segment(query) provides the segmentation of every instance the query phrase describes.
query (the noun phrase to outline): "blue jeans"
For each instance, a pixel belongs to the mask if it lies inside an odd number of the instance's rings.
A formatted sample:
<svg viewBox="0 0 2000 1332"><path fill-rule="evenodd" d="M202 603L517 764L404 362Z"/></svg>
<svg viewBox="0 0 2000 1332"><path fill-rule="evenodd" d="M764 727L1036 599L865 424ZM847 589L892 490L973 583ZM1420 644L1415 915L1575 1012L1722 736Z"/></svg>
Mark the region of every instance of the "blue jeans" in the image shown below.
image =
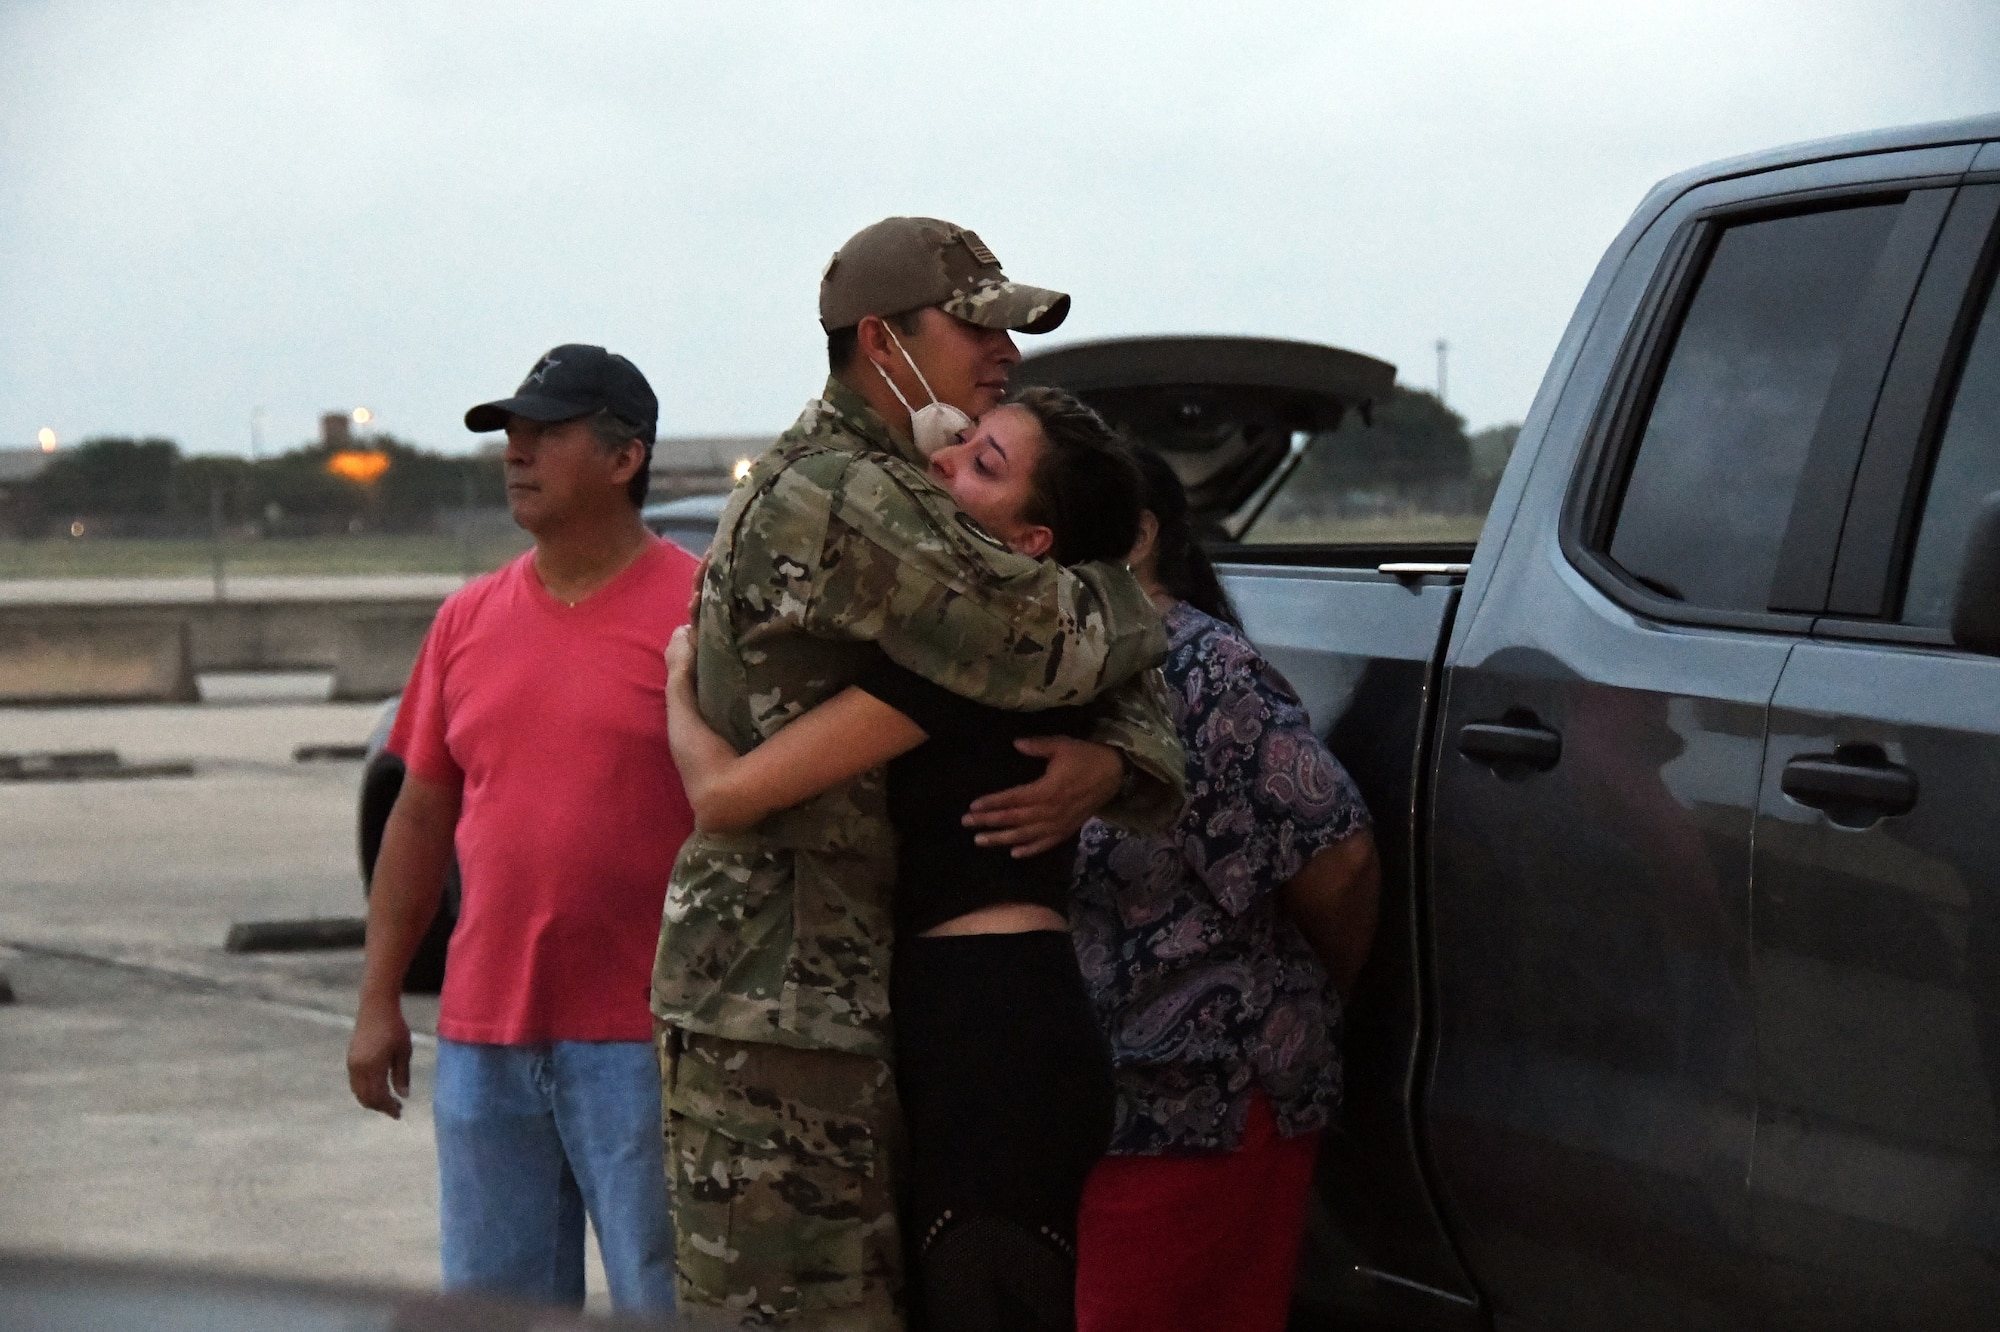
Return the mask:
<svg viewBox="0 0 2000 1332"><path fill-rule="evenodd" d="M674 1244L664 1169L658 1067L648 1042L568 1042L521 1047L463 1043L439 1039L434 1104L440 1184L443 1285L448 1290L469 1290L576 1308L584 1302L584 1221L586 1210L596 1231L614 1307L621 1312L664 1313L674 1309Z"/></svg>

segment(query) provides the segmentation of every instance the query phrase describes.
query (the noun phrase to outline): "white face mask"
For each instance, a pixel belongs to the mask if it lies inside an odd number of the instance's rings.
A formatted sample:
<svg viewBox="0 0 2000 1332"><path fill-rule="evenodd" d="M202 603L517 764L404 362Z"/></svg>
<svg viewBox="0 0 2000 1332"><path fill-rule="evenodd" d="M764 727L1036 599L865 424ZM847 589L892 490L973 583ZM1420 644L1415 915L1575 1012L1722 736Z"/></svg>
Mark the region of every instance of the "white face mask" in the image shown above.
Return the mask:
<svg viewBox="0 0 2000 1332"><path fill-rule="evenodd" d="M909 414L913 442L921 455L926 458L956 441L960 434L972 426L972 420L960 409L937 400L926 379L893 331L888 329L890 337L932 401L921 409L913 409L887 372L877 363L875 368Z"/></svg>

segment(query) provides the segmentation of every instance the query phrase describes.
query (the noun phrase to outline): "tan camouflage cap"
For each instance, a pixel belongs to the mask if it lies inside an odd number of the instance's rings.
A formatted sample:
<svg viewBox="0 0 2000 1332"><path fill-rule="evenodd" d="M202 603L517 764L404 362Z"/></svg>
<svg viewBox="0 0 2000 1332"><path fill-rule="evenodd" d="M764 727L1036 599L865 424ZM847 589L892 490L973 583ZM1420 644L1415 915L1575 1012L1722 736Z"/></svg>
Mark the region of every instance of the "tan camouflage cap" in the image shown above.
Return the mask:
<svg viewBox="0 0 2000 1332"><path fill-rule="evenodd" d="M934 218L890 217L859 231L840 248L823 273L820 288L820 323L827 332L853 326L868 315L888 316L933 305L976 325L1043 334L1061 325L1070 308L1070 295L1010 281L1001 270L999 261L974 232Z"/></svg>

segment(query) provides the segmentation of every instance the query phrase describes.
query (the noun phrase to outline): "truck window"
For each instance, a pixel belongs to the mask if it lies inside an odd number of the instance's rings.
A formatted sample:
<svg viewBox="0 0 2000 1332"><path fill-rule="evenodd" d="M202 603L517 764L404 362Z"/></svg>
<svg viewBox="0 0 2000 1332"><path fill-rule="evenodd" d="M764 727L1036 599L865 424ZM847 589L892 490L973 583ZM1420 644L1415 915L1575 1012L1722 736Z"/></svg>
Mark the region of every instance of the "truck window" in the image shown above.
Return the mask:
<svg viewBox="0 0 2000 1332"><path fill-rule="evenodd" d="M1709 609L1765 611L1797 484L1846 343L1849 326L1901 204L1880 203L1730 224L1718 235L1660 377L1612 529L1609 557L1635 579L1662 596Z"/></svg>
<svg viewBox="0 0 2000 1332"><path fill-rule="evenodd" d="M1464 421L1430 393L1398 386L1387 399L1374 405L1372 425L1357 411L1348 413L1336 429L1311 432L1302 460L1240 540L1246 545L1305 544L1376 545L1471 545L1476 541L1519 426L1500 425L1468 435Z"/></svg>
<svg viewBox="0 0 2000 1332"><path fill-rule="evenodd" d="M1993 299L1994 280L1990 278L1983 312L1965 356L1936 455L1906 587L1902 619L1907 623L1944 628L1950 624L1956 584L1972 519L1983 498L2000 488L2000 300Z"/></svg>

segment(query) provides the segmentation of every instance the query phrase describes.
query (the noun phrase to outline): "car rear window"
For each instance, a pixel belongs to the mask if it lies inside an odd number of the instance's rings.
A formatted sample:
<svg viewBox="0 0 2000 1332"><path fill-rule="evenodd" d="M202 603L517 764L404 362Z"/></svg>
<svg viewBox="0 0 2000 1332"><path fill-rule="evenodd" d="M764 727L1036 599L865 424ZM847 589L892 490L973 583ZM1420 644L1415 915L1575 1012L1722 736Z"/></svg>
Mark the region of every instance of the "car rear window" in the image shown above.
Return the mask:
<svg viewBox="0 0 2000 1332"><path fill-rule="evenodd" d="M1300 442L1304 455L1241 538L1244 545L1471 546L1477 539L1519 427L1510 424L1467 435L1464 421L1430 393L1398 387L1388 400L1375 405L1370 422L1359 411L1350 413L1336 429L1313 432Z"/></svg>

